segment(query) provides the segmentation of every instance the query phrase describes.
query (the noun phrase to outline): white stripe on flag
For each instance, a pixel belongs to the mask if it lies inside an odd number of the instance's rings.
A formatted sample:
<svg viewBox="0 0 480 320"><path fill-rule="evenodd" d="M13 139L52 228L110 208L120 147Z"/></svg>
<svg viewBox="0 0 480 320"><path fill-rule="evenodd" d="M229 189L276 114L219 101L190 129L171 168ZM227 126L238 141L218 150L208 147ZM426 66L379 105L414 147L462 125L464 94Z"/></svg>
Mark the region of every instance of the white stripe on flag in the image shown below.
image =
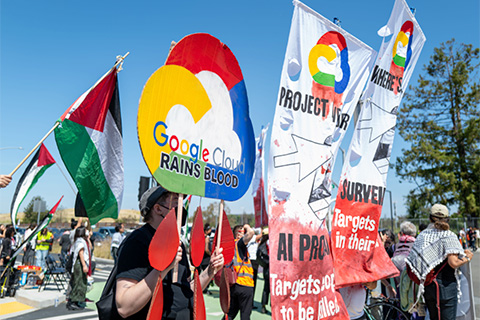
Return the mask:
<svg viewBox="0 0 480 320"><path fill-rule="evenodd" d="M117 203L120 211L123 194L124 179L123 156L123 146L122 137L110 112L108 112L105 120L104 131L102 132L89 128L85 128L90 136L91 140L95 144L100 160L101 166L108 184L117 201Z"/></svg>

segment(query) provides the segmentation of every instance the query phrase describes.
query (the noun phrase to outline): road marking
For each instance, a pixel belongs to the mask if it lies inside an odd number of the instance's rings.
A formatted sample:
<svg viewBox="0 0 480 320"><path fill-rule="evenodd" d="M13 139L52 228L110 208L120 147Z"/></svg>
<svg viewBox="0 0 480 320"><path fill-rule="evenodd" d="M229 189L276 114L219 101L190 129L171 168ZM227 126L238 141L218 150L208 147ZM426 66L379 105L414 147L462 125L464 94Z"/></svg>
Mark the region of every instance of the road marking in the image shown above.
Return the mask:
<svg viewBox="0 0 480 320"><path fill-rule="evenodd" d="M0 315L4 315L12 313L14 313L26 310L33 309L33 307L14 301L13 302L9 302L2 304L0 304Z"/></svg>
<svg viewBox="0 0 480 320"><path fill-rule="evenodd" d="M42 320L64 320L78 318L95 315L97 315L97 311L87 311L89 312L74 313L70 313L66 315L57 316L46 318L42 318ZM98 317L94 318L92 319L98 319Z"/></svg>

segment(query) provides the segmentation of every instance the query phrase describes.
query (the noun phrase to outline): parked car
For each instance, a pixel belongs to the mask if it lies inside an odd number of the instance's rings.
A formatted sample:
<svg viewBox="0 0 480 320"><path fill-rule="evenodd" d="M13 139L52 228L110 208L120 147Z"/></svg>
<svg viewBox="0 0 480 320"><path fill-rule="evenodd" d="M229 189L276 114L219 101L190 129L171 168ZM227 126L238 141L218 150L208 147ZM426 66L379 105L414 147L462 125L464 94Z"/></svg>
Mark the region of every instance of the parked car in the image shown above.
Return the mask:
<svg viewBox="0 0 480 320"><path fill-rule="evenodd" d="M99 245L106 240L106 236L98 232L93 232L91 238L90 238L93 243L94 243L98 246Z"/></svg>
<svg viewBox="0 0 480 320"><path fill-rule="evenodd" d="M100 227L98 231L99 234L101 234L106 237L112 237L113 233L115 233L115 227Z"/></svg>
<svg viewBox="0 0 480 320"><path fill-rule="evenodd" d="M60 229L56 232L54 234L54 240L59 241L61 237L65 231L70 230L69 228L62 228Z"/></svg>

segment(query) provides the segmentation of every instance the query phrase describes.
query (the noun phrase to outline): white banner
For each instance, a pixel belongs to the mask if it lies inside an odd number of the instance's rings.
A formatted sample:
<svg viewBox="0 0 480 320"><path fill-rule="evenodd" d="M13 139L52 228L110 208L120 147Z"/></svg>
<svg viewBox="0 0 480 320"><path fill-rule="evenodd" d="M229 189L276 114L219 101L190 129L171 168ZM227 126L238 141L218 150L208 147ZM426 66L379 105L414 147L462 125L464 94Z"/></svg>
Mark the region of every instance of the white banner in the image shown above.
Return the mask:
<svg viewBox="0 0 480 320"><path fill-rule="evenodd" d="M254 198L255 226L256 228L261 227L268 226L268 215L266 209L265 193L264 184L264 151L265 141L269 125L265 126L267 127L262 127L260 135L255 139L256 147L256 152L255 169L252 181L252 194Z"/></svg>
<svg viewBox="0 0 480 320"><path fill-rule="evenodd" d="M372 49L300 2L294 1L295 8L282 73L272 132L269 162L269 195L270 265L272 305L272 319L298 319L307 313L315 319L338 318L348 318L342 299L334 290L333 260L330 251L328 230L323 225L330 202L331 192L331 180L330 176L335 155L342 139L353 117L353 112L372 67L375 53ZM301 290L302 283L310 284Z"/></svg>
<svg viewBox="0 0 480 320"><path fill-rule="evenodd" d="M376 246L375 243L382 206L386 195L386 179L389 167L398 107L426 39L416 20L404 0L396 0L394 7L387 25L380 30L389 40L385 37L363 96L364 102L343 169L336 202L332 227L332 249L334 253L337 285L344 286L376 280L384 277L394 269L390 269L388 264L376 265L372 256Z"/></svg>

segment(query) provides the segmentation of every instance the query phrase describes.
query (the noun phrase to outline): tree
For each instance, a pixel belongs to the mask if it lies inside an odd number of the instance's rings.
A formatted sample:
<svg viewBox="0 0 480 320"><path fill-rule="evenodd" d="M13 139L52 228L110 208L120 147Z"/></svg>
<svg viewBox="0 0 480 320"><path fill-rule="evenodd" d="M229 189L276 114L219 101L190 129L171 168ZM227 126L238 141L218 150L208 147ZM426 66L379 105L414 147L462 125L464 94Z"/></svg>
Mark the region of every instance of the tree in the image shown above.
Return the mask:
<svg viewBox="0 0 480 320"><path fill-rule="evenodd" d="M400 110L397 121L399 133L406 142L410 143L410 149L403 150L403 155L396 160L396 173L403 180L413 182L417 185L406 198L410 217L414 217L420 211L438 202L448 205L458 205L460 214L464 216L478 217L480 212L480 86L478 74L479 58L479 49L469 44L459 44L453 39L436 47L428 65L424 66L424 72L419 78L417 86L410 89L411 93L406 95L406 103Z"/></svg>
<svg viewBox="0 0 480 320"><path fill-rule="evenodd" d="M45 200L40 196L34 196L25 208L24 213L23 223L29 224L32 223L37 223L37 220L38 212L34 212L33 208L35 200ZM42 219L45 214L48 213L48 209L47 211L41 212L40 213L40 219Z"/></svg>

